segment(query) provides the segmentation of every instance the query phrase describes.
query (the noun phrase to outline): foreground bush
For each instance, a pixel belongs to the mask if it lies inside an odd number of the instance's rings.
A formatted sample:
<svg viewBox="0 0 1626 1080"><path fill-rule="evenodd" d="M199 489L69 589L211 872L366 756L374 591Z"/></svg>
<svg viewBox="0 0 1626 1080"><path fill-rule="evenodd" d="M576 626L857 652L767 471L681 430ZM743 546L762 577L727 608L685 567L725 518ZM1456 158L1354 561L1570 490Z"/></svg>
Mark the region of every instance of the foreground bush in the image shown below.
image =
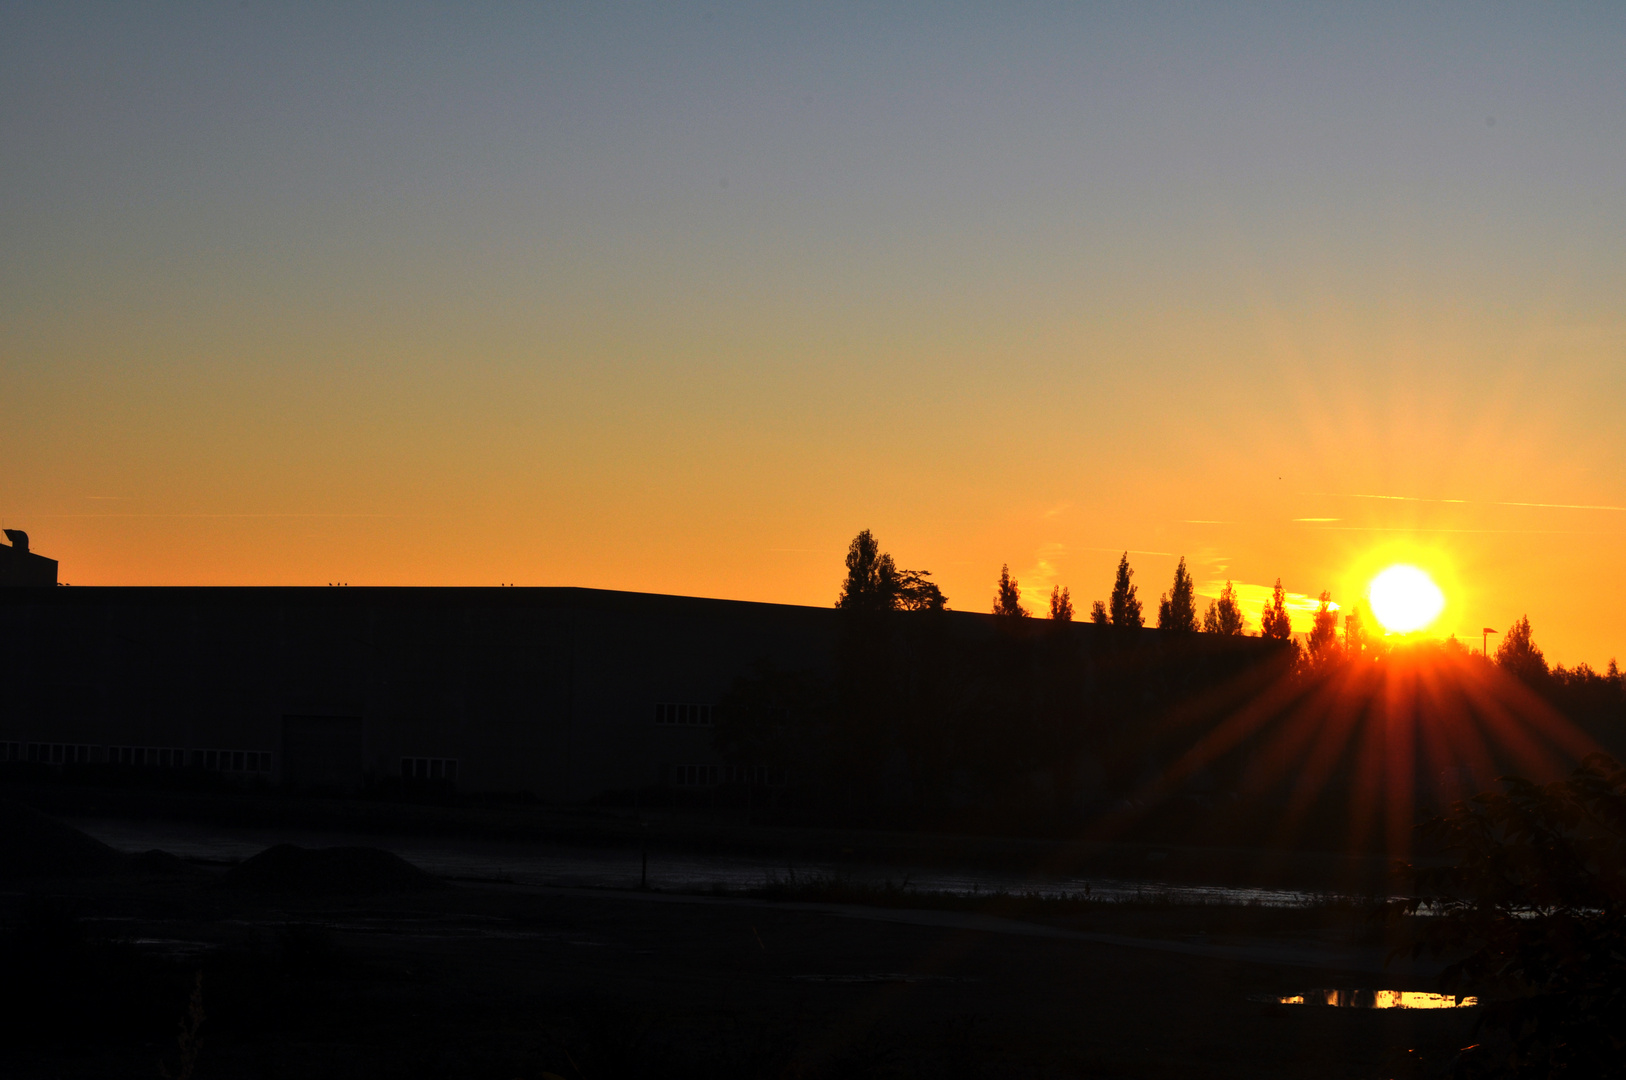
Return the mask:
<svg viewBox="0 0 1626 1080"><path fill-rule="evenodd" d="M1567 779L1542 786L1521 778L1504 778L1502 792L1482 793L1421 826L1425 837L1456 857L1453 864L1436 868L1403 866L1415 893L1400 906L1407 914L1431 915L1416 950L1453 959L1441 975L1446 991L1478 995L1486 1004L1481 1024L1484 1041L1463 1051L1453 1070L1460 1077L1626 1077L1626 768L1603 754L1594 754Z"/></svg>

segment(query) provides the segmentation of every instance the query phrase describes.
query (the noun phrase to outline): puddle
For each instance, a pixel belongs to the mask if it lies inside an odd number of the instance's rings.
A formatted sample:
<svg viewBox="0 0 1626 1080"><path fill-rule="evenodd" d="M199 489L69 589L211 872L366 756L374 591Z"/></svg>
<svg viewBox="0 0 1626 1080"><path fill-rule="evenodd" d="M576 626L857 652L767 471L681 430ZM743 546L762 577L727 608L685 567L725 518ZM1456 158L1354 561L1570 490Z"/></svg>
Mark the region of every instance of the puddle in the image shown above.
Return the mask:
<svg viewBox="0 0 1626 1080"><path fill-rule="evenodd" d="M1477 997L1462 995L1445 995L1425 992L1390 990L1369 990L1317 989L1294 995L1250 995L1249 1000L1278 1004L1371 1009L1444 1009L1473 1007L1478 1005Z"/></svg>
<svg viewBox="0 0 1626 1080"><path fill-rule="evenodd" d="M959 977L901 973L862 973L860 974L822 975L813 974L790 976L795 981L846 984L949 982L963 982L972 980Z"/></svg>
<svg viewBox="0 0 1626 1080"><path fill-rule="evenodd" d="M674 891L749 890L808 878L877 886L903 881L914 892L975 895L991 892L1109 901L1297 907L1325 901L1330 895L1304 890L1195 885L1151 879L1025 875L874 865L801 864L793 869L776 860L650 852L646 865L637 849L571 848L555 845L478 840L450 843L423 838L227 829L189 824L80 819L73 823L114 848L132 853L158 848L188 859L225 863L244 860L281 841L312 847L351 845L380 847L433 874L455 880L503 881L525 885L623 888L647 887Z"/></svg>
<svg viewBox="0 0 1626 1080"><path fill-rule="evenodd" d="M129 944L139 949L174 959L189 959L204 953L216 950L218 946L213 943L193 940L150 937L140 937L129 940Z"/></svg>

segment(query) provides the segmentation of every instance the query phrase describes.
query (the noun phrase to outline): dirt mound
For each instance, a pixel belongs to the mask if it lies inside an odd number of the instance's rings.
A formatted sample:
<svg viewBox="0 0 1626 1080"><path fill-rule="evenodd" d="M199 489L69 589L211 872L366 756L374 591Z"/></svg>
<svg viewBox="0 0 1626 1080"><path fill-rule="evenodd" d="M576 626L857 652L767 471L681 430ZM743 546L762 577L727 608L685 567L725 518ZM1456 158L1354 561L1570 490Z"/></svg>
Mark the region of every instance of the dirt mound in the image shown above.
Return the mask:
<svg viewBox="0 0 1626 1080"><path fill-rule="evenodd" d="M14 803L0 802L0 880L8 881L35 878L93 876L117 871L124 863L124 856L110 847L82 832L30 808Z"/></svg>
<svg viewBox="0 0 1626 1080"><path fill-rule="evenodd" d="M366 847L346 847L307 849L290 844L281 844L268 849L228 870L223 882L226 887L262 892L297 893L312 895L371 895L445 888L444 883L392 853Z"/></svg>
<svg viewBox="0 0 1626 1080"><path fill-rule="evenodd" d="M196 868L179 857L169 852L158 849L152 849L129 857L127 868L132 873L166 876L192 875L198 872Z"/></svg>

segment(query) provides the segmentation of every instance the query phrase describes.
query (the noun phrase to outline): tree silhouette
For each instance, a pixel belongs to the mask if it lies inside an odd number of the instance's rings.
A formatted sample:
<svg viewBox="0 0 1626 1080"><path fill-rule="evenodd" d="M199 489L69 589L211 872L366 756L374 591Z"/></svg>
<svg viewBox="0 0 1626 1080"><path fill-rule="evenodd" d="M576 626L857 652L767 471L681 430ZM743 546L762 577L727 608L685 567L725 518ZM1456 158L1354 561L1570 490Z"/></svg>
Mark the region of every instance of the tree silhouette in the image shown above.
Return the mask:
<svg viewBox="0 0 1626 1080"><path fill-rule="evenodd" d="M1218 599L1210 603L1203 620L1203 631L1224 636L1242 636L1245 630L1245 617L1237 600L1232 582L1227 580Z"/></svg>
<svg viewBox="0 0 1626 1080"><path fill-rule="evenodd" d="M1413 949L1453 960L1441 973L1442 990L1483 996L1482 1028L1493 1035L1461 1050L1451 1075L1462 1077L1621 1077L1626 1015L1626 831L1626 769L1604 754L1592 754L1565 780L1542 785L1517 777L1502 777L1502 791L1480 793L1420 827L1424 839L1456 858L1453 865L1401 865L1400 872L1411 879L1413 895L1396 906L1408 915L1426 911L1422 940Z"/></svg>
<svg viewBox="0 0 1626 1080"><path fill-rule="evenodd" d="M930 580L930 571L897 571L896 598L894 605L897 609L911 611L947 611L946 598L937 585Z"/></svg>
<svg viewBox="0 0 1626 1080"><path fill-rule="evenodd" d="M878 542L868 529L860 532L851 542L846 559L847 575L835 606L839 609L858 612L901 610L920 611L946 611L946 599L937 585L929 580L930 571L898 570L891 555L880 550Z"/></svg>
<svg viewBox="0 0 1626 1080"><path fill-rule="evenodd" d="M1285 641L1291 639L1292 633L1290 617L1285 606L1285 596L1280 577L1275 584L1271 600L1263 607L1261 637L1268 639Z"/></svg>
<svg viewBox="0 0 1626 1080"><path fill-rule="evenodd" d="M993 614L1014 617L1026 617L1030 613L1022 606L1017 579L1011 577L1008 566L1003 564L992 611Z"/></svg>
<svg viewBox="0 0 1626 1080"><path fill-rule="evenodd" d="M1366 649L1366 635L1363 621L1358 610L1352 610L1345 615L1345 631L1343 649L1346 656L1353 658L1359 657Z"/></svg>
<svg viewBox="0 0 1626 1080"><path fill-rule="evenodd" d="M1500 667L1527 683L1536 683L1545 679L1549 673L1543 652L1533 641L1528 616L1524 616L1514 623L1502 640L1496 652L1496 662Z"/></svg>
<svg viewBox="0 0 1626 1080"><path fill-rule="evenodd" d="M1092 603L1090 614L1091 623L1098 625L1110 625L1110 617L1104 604L1101 600L1097 600Z"/></svg>
<svg viewBox="0 0 1626 1080"><path fill-rule="evenodd" d="M1308 640L1308 650L1311 662L1318 665L1332 661L1338 655L1337 628L1337 613L1332 607L1329 591L1323 591L1320 595L1320 604L1315 614Z"/></svg>
<svg viewBox="0 0 1626 1080"><path fill-rule="evenodd" d="M1062 587L1053 588L1050 600L1050 619L1060 622L1071 622L1074 617L1074 611L1068 588Z"/></svg>
<svg viewBox="0 0 1626 1080"><path fill-rule="evenodd" d="M864 529L851 541L846 559L847 575L835 607L850 611L870 611L891 610L894 606L898 576L892 557L880 550L878 542L869 529Z"/></svg>
<svg viewBox="0 0 1626 1080"><path fill-rule="evenodd" d="M1143 627L1142 605L1136 596L1136 586L1132 583L1133 571L1129 566L1126 552L1121 557L1109 603L1109 609L1112 625L1119 627Z"/></svg>
<svg viewBox="0 0 1626 1080"><path fill-rule="evenodd" d="M1158 628L1182 632L1194 632L1198 628L1195 606L1194 585L1186 566L1185 558L1181 557L1175 571L1173 584L1169 593L1161 597L1159 603Z"/></svg>

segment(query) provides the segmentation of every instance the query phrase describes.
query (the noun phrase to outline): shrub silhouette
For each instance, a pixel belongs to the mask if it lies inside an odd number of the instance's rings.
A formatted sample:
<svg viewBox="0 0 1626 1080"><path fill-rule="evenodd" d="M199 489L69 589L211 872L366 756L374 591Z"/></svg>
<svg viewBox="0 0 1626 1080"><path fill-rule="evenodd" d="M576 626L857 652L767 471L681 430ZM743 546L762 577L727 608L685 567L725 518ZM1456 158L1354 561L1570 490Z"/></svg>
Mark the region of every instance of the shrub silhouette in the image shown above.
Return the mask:
<svg viewBox="0 0 1626 1080"><path fill-rule="evenodd" d="M1469 1077L1615 1077L1626 1075L1626 768L1604 754L1593 754L1565 780L1542 785L1517 777L1503 778L1503 791L1482 793L1420 826L1425 836L1456 856L1455 864L1437 868L1402 866L1416 893L1400 905L1406 913L1434 913L1416 951L1457 957L1441 975L1447 991L1478 994L1487 1004L1481 1023L1491 1037L1461 1055L1454 1074Z"/></svg>

